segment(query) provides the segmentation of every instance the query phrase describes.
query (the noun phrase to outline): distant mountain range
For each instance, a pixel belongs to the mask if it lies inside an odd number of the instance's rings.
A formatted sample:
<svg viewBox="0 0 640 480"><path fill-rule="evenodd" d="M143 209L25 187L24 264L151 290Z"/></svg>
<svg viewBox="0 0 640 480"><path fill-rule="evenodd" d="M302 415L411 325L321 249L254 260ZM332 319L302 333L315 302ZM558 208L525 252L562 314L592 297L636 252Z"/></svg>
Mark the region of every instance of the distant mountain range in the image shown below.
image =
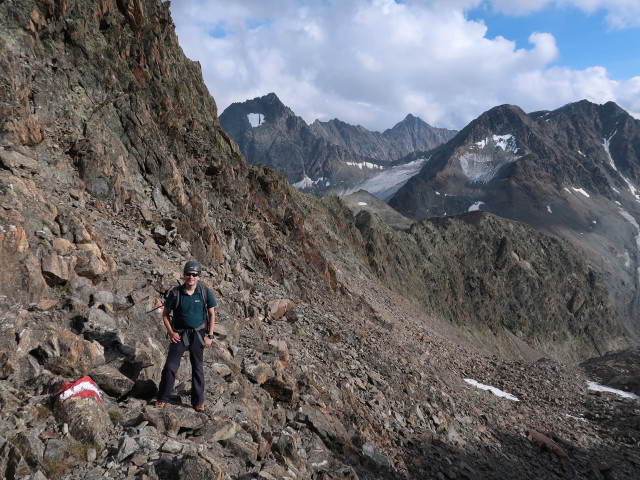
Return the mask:
<svg viewBox="0 0 640 480"><path fill-rule="evenodd" d="M635 336L640 332L638 290L640 286L640 123L612 101L601 106L582 100L555 110L527 114L517 107L507 105L494 108L474 120L453 139L436 152L418 175L411 178L389 201L390 205L405 215L416 220L435 216L454 215L477 209L529 224L539 231L562 238L582 248L590 260L602 273L628 334Z"/></svg>
<svg viewBox="0 0 640 480"><path fill-rule="evenodd" d="M602 274L627 335L637 339L640 332L640 297L637 292L640 285L640 123L613 102L598 105L585 101L570 104L553 111L526 113L516 106L506 105L496 107L477 118L460 132L432 127L411 115L382 134L336 120L308 125L280 102L275 93L231 106L220 116L221 124L238 144L250 163L262 163L282 171L290 182L302 190L320 195L335 193L340 195L355 194L344 201L356 212L363 208L378 213L396 228L407 229L408 219L418 220L481 210L528 224L540 231L564 239L581 248ZM385 201L402 215L396 216L366 196L366 191ZM250 122L252 116L261 118L260 124Z"/></svg>
<svg viewBox="0 0 640 480"><path fill-rule="evenodd" d="M319 195L350 193L359 189L357 185L396 165L410 161L406 156L418 152L428 151L444 143L453 137L457 131L432 127L417 117L409 115L401 122L382 133L370 131L360 126L353 126L336 119L326 122L317 121L309 125L281 102L273 92L265 96L230 105L220 116L220 124L236 142L249 162L253 164L263 164L281 171L289 182L301 190ZM390 196L408 177L398 177L399 185L385 186L385 195ZM415 167L412 173L418 173Z"/></svg>

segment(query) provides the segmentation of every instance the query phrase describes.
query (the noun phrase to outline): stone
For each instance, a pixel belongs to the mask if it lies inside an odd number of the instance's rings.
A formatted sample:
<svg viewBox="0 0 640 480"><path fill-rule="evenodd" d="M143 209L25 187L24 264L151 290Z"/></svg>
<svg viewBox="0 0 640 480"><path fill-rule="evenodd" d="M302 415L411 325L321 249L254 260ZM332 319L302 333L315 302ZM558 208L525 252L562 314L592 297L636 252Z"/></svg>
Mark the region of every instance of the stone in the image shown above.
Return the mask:
<svg viewBox="0 0 640 480"><path fill-rule="evenodd" d="M90 308L85 324L85 328L101 332L111 332L117 330L117 322L115 318L99 308Z"/></svg>
<svg viewBox="0 0 640 480"><path fill-rule="evenodd" d="M233 372L226 364L218 363L214 363L210 365L210 368L215 372L222 377L226 377L232 374Z"/></svg>
<svg viewBox="0 0 640 480"><path fill-rule="evenodd" d="M90 373L91 377L105 393L117 399L123 397L129 393L134 386L134 382L119 371L116 367L116 363L105 364L94 369Z"/></svg>
<svg viewBox="0 0 640 480"><path fill-rule="evenodd" d="M80 398L82 397L72 397L62 401L57 401L54 410L56 420L60 423L66 423L69 429L69 433L78 441L88 443L94 443L100 445L104 445L108 436L108 431L111 423L103 403L94 397Z"/></svg>
<svg viewBox="0 0 640 480"><path fill-rule="evenodd" d="M37 432L33 430L28 430L18 433L10 439L11 443L18 448L26 462L31 465L36 465L42 463L45 450L45 446L39 437Z"/></svg>
<svg viewBox="0 0 640 480"><path fill-rule="evenodd" d="M97 452L95 448L88 448L86 454L86 461L89 463L93 463L96 461L97 457Z"/></svg>
<svg viewBox="0 0 640 480"><path fill-rule="evenodd" d="M39 364L56 374L72 378L85 375L95 367L104 363L104 348L96 342L88 342L69 331L43 325L22 330L18 334L17 354L22 355L29 354L37 360Z"/></svg>
<svg viewBox="0 0 640 480"><path fill-rule="evenodd" d="M291 310L294 306L292 301L288 299L279 299L274 301L268 302L267 307L267 311L271 319L277 320L285 316L287 312Z"/></svg>
<svg viewBox="0 0 640 480"><path fill-rule="evenodd" d="M41 263L42 274L50 286L60 285L66 283L70 277L70 267L69 262L55 251L43 256Z"/></svg>
<svg viewBox="0 0 640 480"><path fill-rule="evenodd" d="M233 421L214 418L205 424L194 432L194 438L201 442L217 442L227 440L233 437L240 429L239 425Z"/></svg>
<svg viewBox="0 0 640 480"><path fill-rule="evenodd" d="M146 421L162 432L166 432L177 433L180 426L179 420L176 414L172 412L169 408L146 407L143 411L140 421Z"/></svg>
<svg viewBox="0 0 640 480"><path fill-rule="evenodd" d="M275 374L272 368L267 364L258 360L245 358L242 365L243 371L253 383L260 385L264 383L269 379L274 377Z"/></svg>
<svg viewBox="0 0 640 480"><path fill-rule="evenodd" d="M69 449L67 442L56 438L53 438L46 441L46 447L44 453L43 458L45 462L50 461L58 461L63 460L68 453Z"/></svg>
<svg viewBox="0 0 640 480"><path fill-rule="evenodd" d="M98 290L92 294L90 300L94 308L103 307L107 311L112 313L116 311L120 310L129 306L129 304L124 296L118 295L106 290Z"/></svg>
<svg viewBox="0 0 640 480"><path fill-rule="evenodd" d="M139 445L134 438L126 436L119 441L117 453L115 457L117 462L121 463L139 449Z"/></svg>
<svg viewBox="0 0 640 480"><path fill-rule="evenodd" d="M34 159L26 156L16 151L4 150L0 150L0 165L7 169L16 169L20 168L38 172L41 168L40 163Z"/></svg>
<svg viewBox="0 0 640 480"><path fill-rule="evenodd" d="M176 454L181 452L184 448L183 444L172 439L168 439L161 445L160 450L163 452Z"/></svg>
<svg viewBox="0 0 640 480"><path fill-rule="evenodd" d="M220 466L216 460L205 454L201 454L197 456L186 456L178 469L177 478L184 480L224 480L227 476L224 469Z"/></svg>

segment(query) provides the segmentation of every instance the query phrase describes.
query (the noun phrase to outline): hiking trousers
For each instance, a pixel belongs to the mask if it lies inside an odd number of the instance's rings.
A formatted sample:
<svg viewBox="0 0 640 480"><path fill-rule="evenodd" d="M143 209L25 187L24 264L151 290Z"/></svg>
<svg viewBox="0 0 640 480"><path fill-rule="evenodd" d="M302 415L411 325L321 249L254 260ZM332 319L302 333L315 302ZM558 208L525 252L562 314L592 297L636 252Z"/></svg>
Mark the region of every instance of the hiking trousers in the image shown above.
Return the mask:
<svg viewBox="0 0 640 480"><path fill-rule="evenodd" d="M192 406L200 405L204 404L204 369L203 364L204 348L198 341L190 341L187 347L181 340L180 342L170 344L166 361L161 376L161 380L157 396L157 400L163 402L168 402L175 383L175 377L180 365L183 354L188 350L192 369L191 388L191 402Z"/></svg>

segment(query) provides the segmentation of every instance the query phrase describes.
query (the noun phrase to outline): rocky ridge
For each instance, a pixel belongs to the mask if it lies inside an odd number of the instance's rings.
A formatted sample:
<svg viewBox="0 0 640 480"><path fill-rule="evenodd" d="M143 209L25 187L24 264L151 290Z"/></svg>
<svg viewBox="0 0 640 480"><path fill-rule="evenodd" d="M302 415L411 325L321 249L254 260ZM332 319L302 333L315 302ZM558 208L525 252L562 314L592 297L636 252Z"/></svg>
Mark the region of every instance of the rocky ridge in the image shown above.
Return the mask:
<svg viewBox="0 0 640 480"><path fill-rule="evenodd" d="M559 358L534 360L546 355L538 349L548 338L513 339L509 357L495 355L501 341L475 334L478 325L455 322L447 313L454 295L458 314L480 300L466 284L477 274L473 288L495 275L503 288L510 288L505 271L532 287L518 269L547 278L545 263L516 245L531 233L483 214L476 218L417 226L413 234L388 230L363 211L356 220L340 200L300 196L279 173L247 164L219 125L214 102L203 85L198 66L182 56L166 4L153 0L89 1L6 0L0 4L0 79L4 94L0 107L0 253L3 263L0 296L0 474L7 478L136 478L147 479L196 478L326 479L513 478L514 471L524 478L634 478L639 462L638 401L587 391L585 372L562 361L565 355L588 356L590 337L577 337ZM188 406L190 369L184 364L172 402L165 410L150 406L164 358L166 339L155 309L164 292L178 280L182 264L193 257L205 264L204 279L219 300L216 346L206 354L207 412L198 414ZM575 261L570 283L551 277L564 296L571 291L572 320L610 309L588 267L551 241L554 251ZM412 263L433 248L432 266L418 263L406 271L415 279L450 282L451 293L434 294L430 310L408 293L390 253L402 242L417 245L404 254ZM57 393L61 383L89 374L103 391L103 400L60 401ZM464 266L464 242L473 221L496 233L485 240L491 255ZM518 396L518 403L496 397L463 381L470 377ZM568 300L562 296L550 303L558 308Z"/></svg>

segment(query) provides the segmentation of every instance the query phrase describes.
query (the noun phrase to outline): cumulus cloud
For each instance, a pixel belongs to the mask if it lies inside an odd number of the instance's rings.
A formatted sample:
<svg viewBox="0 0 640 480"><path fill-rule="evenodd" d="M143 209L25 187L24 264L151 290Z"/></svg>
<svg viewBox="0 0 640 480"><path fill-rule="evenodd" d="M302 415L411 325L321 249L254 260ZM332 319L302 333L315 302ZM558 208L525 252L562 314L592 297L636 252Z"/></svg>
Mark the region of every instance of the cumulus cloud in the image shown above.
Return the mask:
<svg viewBox="0 0 640 480"><path fill-rule="evenodd" d="M217 0L182 0L172 3L171 8L181 45L189 57L200 62L206 82L220 108L274 91L288 107L309 122L334 118L376 130L389 128L411 113L436 126L461 128L484 111L503 103L517 104L527 111L553 108L584 98L599 102L617 100L623 107L639 111L638 96L640 77L624 82L613 81L601 66L575 71L553 65L561 56L553 34L532 31L527 48L517 48L514 41L500 37L488 39L486 26L465 16L467 9L487 5L483 0L351 0L347 2L320 0L247 0L232 2ZM547 4L571 4L585 10L602 8L601 0L508 0L491 0L493 8L523 14ZM611 0L610 14L623 12L635 4L622 0Z"/></svg>

